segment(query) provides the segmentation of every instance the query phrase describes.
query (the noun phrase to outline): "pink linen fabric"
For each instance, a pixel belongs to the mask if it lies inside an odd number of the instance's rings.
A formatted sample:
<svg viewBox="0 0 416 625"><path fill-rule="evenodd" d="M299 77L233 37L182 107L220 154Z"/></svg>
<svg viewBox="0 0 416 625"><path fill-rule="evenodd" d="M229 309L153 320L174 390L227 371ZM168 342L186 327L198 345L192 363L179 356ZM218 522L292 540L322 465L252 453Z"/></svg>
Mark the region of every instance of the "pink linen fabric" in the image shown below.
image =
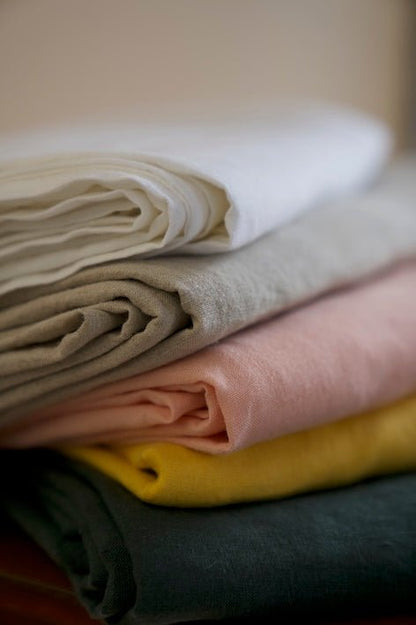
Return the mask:
<svg viewBox="0 0 416 625"><path fill-rule="evenodd" d="M0 432L0 445L4 447L22 447L34 445L80 444L166 440L211 453L229 452L266 440L359 413L391 402L416 391L416 261L407 263L364 283L331 294L302 307L240 332L191 356L143 374L105 386L73 399L35 412L19 424Z"/></svg>

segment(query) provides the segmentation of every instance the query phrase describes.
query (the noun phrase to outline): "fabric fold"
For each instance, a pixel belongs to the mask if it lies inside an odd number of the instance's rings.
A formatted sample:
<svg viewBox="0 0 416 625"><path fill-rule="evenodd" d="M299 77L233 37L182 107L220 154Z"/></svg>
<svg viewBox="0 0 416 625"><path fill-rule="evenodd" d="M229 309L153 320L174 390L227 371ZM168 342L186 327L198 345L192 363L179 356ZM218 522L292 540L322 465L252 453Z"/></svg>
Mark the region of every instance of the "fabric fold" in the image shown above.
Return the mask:
<svg viewBox="0 0 416 625"><path fill-rule="evenodd" d="M389 477L351 487L284 500L202 510L166 508L145 504L107 477L91 468L46 452L5 452L1 454L2 506L49 554L67 572L82 602L93 616L116 625L162 625L190 621L257 616L311 620L312 616L395 614L413 609L416 572L415 514L416 510L416 473Z"/></svg>
<svg viewBox="0 0 416 625"><path fill-rule="evenodd" d="M322 201L355 191L367 185L379 174L391 152L391 133L382 123L357 112L335 107L309 103L280 110L268 119L227 120L196 125L167 124L77 129L5 140L0 151L0 228L2 236L0 294L24 287L50 283L68 276L82 268L113 260L180 250L192 254L224 252L246 244Z"/></svg>
<svg viewBox="0 0 416 625"><path fill-rule="evenodd" d="M281 498L305 492L347 485L373 476L404 471L416 470L416 397L412 398L372 413L349 418L335 423L264 442L237 452L221 455L210 455L170 443L152 443L129 446L93 446L60 450L70 457L86 462L117 481L142 500L156 505L186 507L205 507Z"/></svg>
<svg viewBox="0 0 416 625"><path fill-rule="evenodd" d="M229 452L280 436L337 420L393 402L416 391L416 261L409 261L365 283L340 290L294 310L246 329L192 355L146 373L103 386L93 391L38 410L0 430L0 445L14 447L63 443L81 444L122 442L127 443L160 440L173 442L211 453Z"/></svg>
<svg viewBox="0 0 416 625"><path fill-rule="evenodd" d="M400 260L416 256L416 163L412 156L397 161L373 190L359 197L329 204L309 213L249 246L230 254L114 262L80 271L71 277L43 287L28 288L0 297L0 367L3 373L0 383L0 417L3 422L11 422L33 409L110 382L149 370L194 352L264 318L285 310L329 290L363 278Z"/></svg>

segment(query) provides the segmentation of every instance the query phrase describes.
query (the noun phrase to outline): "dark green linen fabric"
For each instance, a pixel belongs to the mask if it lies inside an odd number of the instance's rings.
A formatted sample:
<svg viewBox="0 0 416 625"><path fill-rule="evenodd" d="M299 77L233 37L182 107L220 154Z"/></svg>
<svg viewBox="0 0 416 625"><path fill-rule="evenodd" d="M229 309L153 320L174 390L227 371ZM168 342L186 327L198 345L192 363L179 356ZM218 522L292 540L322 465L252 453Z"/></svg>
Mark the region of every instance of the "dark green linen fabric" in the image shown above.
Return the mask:
<svg viewBox="0 0 416 625"><path fill-rule="evenodd" d="M344 614L354 615L404 613L413 607L416 578L416 474L407 474L370 481L356 486L279 501L199 510L168 509L144 504L106 476L86 466L73 462L46 450L1 453L2 501L6 512L35 539L69 575L80 599L94 617L126 625L165 625L181 622L245 617L284 618L311 618Z"/></svg>

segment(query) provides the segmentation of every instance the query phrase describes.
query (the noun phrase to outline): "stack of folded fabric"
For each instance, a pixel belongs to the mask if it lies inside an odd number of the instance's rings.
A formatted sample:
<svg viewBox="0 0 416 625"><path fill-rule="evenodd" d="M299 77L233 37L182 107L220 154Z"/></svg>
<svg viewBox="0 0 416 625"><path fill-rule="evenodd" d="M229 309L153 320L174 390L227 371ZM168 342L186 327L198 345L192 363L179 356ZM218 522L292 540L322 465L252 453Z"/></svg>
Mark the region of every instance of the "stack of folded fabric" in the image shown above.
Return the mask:
<svg viewBox="0 0 416 625"><path fill-rule="evenodd" d="M0 157L0 367L0 454L3 508L64 568L91 616L112 623L166 625L179 622L258 617L287 619L397 613L412 610L416 565L416 156L391 159L391 135L382 124L356 112L311 103L280 112L276 120L113 129L22 137L4 143Z"/></svg>

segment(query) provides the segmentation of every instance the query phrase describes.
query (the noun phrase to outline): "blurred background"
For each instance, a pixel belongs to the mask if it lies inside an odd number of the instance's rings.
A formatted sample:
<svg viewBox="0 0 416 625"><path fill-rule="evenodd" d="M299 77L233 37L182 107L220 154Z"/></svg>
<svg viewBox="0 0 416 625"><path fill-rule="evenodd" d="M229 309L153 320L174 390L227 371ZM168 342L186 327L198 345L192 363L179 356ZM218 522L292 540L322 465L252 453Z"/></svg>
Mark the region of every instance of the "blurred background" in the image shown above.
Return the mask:
<svg viewBox="0 0 416 625"><path fill-rule="evenodd" d="M92 120L141 120L161 117L202 118L247 107L253 109L272 105L281 98L312 97L350 104L381 117L394 128L400 147L414 139L415 68L414 31L416 4L413 0L38 0L0 0L0 133L22 131L47 125Z"/></svg>

